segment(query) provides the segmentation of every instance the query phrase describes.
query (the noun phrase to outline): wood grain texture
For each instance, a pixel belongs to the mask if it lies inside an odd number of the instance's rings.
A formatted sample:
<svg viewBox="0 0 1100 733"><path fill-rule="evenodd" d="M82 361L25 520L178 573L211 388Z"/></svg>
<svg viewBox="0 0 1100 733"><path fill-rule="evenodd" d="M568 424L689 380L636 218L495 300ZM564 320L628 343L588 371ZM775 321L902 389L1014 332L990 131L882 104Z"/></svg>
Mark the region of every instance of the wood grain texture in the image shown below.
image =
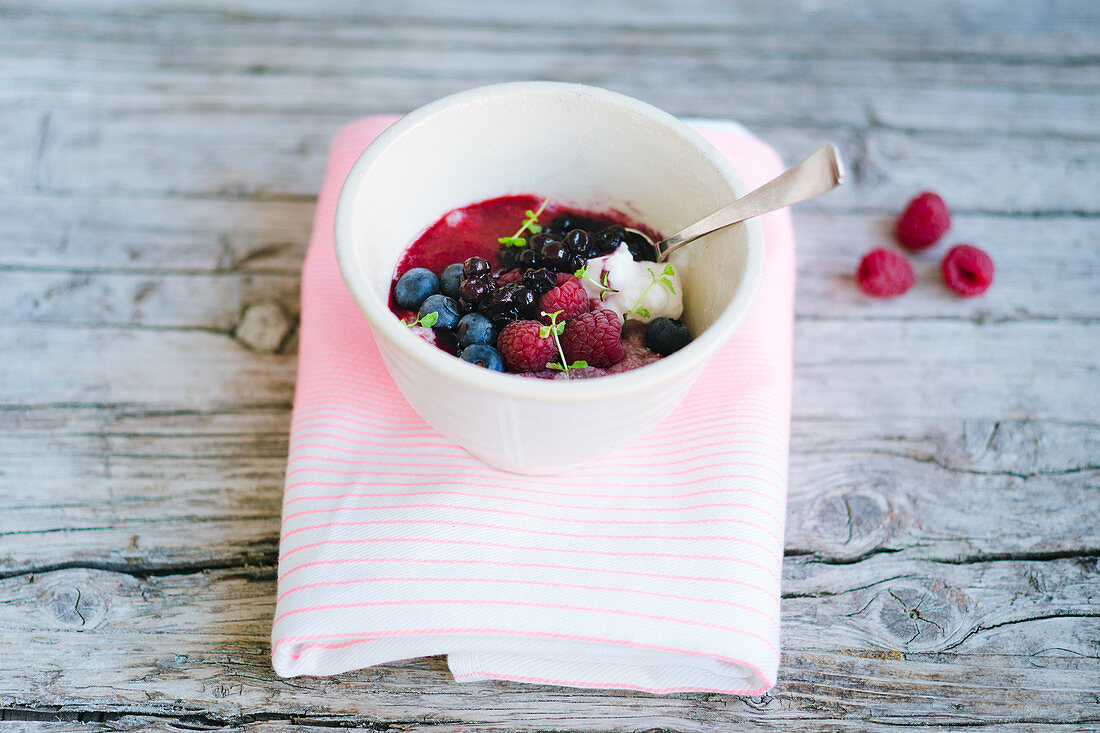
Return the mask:
<svg viewBox="0 0 1100 733"><path fill-rule="evenodd" d="M0 719L12 730L355 727L395 731L939 730L965 726L1008 731L1097 729L1100 719L1100 201L1100 9L1096 2L810 2L567 2L538 7L494 0L467 3L258 0L0 0L0 344ZM650 695L499 683L455 684L440 658L413 660L325 679L277 679L268 658L282 484L296 365L299 278L329 140L342 123L370 113L406 111L450 92L486 83L532 78L586 82L632 94L679 115L738 118L792 162L831 138L852 166L851 185L794 210L798 255L793 423L783 594L784 653L780 685L764 696ZM858 294L851 275L862 252L890 244L892 221L908 196L938 189L955 211L949 243L969 241L990 250L998 266L995 286L980 299L956 299L937 275L944 246L912 257L919 282L904 298L878 303Z"/></svg>

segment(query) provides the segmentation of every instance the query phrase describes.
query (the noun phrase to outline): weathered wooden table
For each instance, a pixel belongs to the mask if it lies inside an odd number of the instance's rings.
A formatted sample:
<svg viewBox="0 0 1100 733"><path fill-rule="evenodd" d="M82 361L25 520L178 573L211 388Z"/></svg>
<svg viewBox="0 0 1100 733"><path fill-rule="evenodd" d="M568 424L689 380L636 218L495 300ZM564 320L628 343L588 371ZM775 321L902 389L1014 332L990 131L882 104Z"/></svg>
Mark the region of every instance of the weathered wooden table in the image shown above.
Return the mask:
<svg viewBox="0 0 1100 733"><path fill-rule="evenodd" d="M1100 6L1093 0L1057 2L707 2L326 2L238 0L0 0L0 704L4 718L61 729L152 726L198 728L313 725L391 730L853 730L984 725L1007 731L1100 726ZM440 659L415 660L328 679L278 679L270 669L268 640L289 411L294 387L299 274L329 138L342 123L368 113L404 111L455 90L528 77L588 82L629 93L681 115L738 118L793 161L830 139L851 158L852 185L795 210L799 254L793 442L784 591L784 662L780 686L762 697L629 694L507 684L455 684ZM920 283L902 299L880 303L860 296L851 276L862 252L889 243L891 222L910 195L927 188L941 192L956 212L948 243L971 241L993 253L997 282L983 298L961 300L943 288L936 269L946 245L915 258Z"/></svg>

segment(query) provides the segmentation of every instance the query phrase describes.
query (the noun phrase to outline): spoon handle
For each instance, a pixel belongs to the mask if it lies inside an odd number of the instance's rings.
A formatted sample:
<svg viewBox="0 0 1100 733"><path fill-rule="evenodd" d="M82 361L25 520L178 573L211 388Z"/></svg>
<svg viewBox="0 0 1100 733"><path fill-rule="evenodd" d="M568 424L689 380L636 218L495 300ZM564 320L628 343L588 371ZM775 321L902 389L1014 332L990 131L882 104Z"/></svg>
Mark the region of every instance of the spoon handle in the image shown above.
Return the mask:
<svg viewBox="0 0 1100 733"><path fill-rule="evenodd" d="M844 166L836 145L829 144L774 179L745 195L731 204L696 222L657 244L659 262L664 262L672 251L704 235L746 219L806 200L826 192L843 182L845 175Z"/></svg>

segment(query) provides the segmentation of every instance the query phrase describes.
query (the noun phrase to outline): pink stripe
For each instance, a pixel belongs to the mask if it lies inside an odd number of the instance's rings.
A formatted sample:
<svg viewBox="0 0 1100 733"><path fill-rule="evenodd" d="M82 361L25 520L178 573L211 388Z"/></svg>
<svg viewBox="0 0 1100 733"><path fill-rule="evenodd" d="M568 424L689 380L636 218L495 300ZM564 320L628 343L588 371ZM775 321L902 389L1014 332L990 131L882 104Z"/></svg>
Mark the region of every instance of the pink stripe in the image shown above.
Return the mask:
<svg viewBox="0 0 1100 733"><path fill-rule="evenodd" d="M452 676L457 681L485 678L518 682L587 688L621 690L635 690L653 694L664 694L680 692L705 692L735 695L759 695L771 688L776 683L767 681L755 668L754 672L764 683L761 687L749 690L737 688L716 688L699 686L650 687L631 682L606 682L587 680L572 680L497 673L480 669Z"/></svg>
<svg viewBox="0 0 1100 733"><path fill-rule="evenodd" d="M545 496L558 496L574 498L581 497L596 499L631 500L675 500L713 494L740 493L748 494L767 499L783 510L784 505L773 493L754 489L733 487L706 490L676 494L653 495L643 494L620 494L616 492L611 494L567 492L523 488L518 486L500 486L504 491L534 494ZM303 480L286 486L285 492L305 486L316 487L333 487L346 488L363 486L361 482L326 482ZM370 496L398 496L429 495L441 492L433 491L426 492L366 494ZM428 483L400 484L387 483L387 487L406 486L418 486L435 487L440 485L437 481ZM466 485L484 487L484 483L456 482L448 480L446 485Z"/></svg>
<svg viewBox="0 0 1100 733"><path fill-rule="evenodd" d="M299 461L313 460L340 465L362 465L364 470L372 470L377 466L390 466L406 468L420 468L425 466L424 462L403 462L376 460L369 463L360 460L329 457L318 455L301 455L288 458L288 465L295 464ZM714 469L734 467L757 468L768 471L783 479L784 475L773 466L747 461L729 461L665 472L647 471L647 476L664 477L679 476ZM600 473L587 469L581 468L576 471L586 478L613 477L621 475L621 471ZM430 464L435 468L443 468L447 469L462 468L472 465L471 460L456 464ZM685 462L655 462L650 464L653 469ZM722 456L717 453L688 459L688 461ZM447 454L426 454L425 457L455 457ZM744 455L771 455L750 451L743 451ZM288 473L307 471L310 467L304 467Z"/></svg>
<svg viewBox="0 0 1100 733"><path fill-rule="evenodd" d="M351 476L356 475L368 475L372 477L382 474L421 478L433 478L439 481L444 481L450 485L467 485L462 483L449 480L447 476L439 473L415 473L403 471L377 471L365 464L361 470L345 470L318 468L301 468L286 472L287 476L309 472L322 474ZM746 479L755 480L780 490L783 488L777 483L758 476L744 475L724 475L720 476L701 477L695 482L712 482L722 479ZM504 479L516 480L516 475L503 473L496 476L485 478L490 483ZM636 487L638 482L621 483L602 482L604 486L621 486ZM685 485L689 481L681 481L673 484L661 485L654 485L659 487ZM386 481L387 485L392 486L405 485ZM505 483L492 484L505 488L509 485ZM481 487L485 484L473 484Z"/></svg>
<svg viewBox="0 0 1100 733"><path fill-rule="evenodd" d="M545 638L601 644L619 645L718 660L750 669L762 679L766 679L755 665L730 657L711 653L627 640L550 632L535 632L517 629L467 628L436 628L432 629L410 629L384 630L369 632L355 632L340 634L319 634L284 637L273 643L272 654L283 644L314 640L343 638L349 640L338 645L308 644L299 646L297 652L288 652L289 659L298 659L305 650L316 647L333 649L368 642L384 637L399 636L472 635L494 635Z"/></svg>
<svg viewBox="0 0 1100 733"><path fill-rule="evenodd" d="M653 614L614 608L605 608L568 604L555 604L542 602L494 599L458 599L436 598L434 599L407 599L319 605L296 608L285 612L274 619L274 623L278 623L283 618L299 614L351 609L415 606L439 606L444 605L479 606L531 608L622 616L709 629L746 636L761 642L778 656L778 651L768 639L756 633L740 627L710 622L657 614Z"/></svg>
<svg viewBox="0 0 1100 733"><path fill-rule="evenodd" d="M683 457L678 461L661 460L658 465L671 465L725 455L752 455L770 458L781 463L784 451L771 442L739 439L732 443L727 433L722 440L704 444L692 443L685 447L663 452L650 451L628 454L622 450L611 458L600 461L604 468L614 465L637 466L639 456L646 460L674 456ZM377 456L378 451L362 451L347 447L335 446L328 443L291 442L289 453L304 448L316 448L365 457ZM416 455L423 455L427 457L456 457L467 454L452 443L441 442L437 444L427 444L427 447L450 447L455 449L448 453L419 453L418 448L426 447L426 443L418 443ZM393 449L398 447L393 439L368 442L331 434L311 434ZM739 445L758 445L768 447L771 451L757 450L742 450ZM694 451L714 447L725 447L727 451L698 454ZM305 435L296 435L295 438L302 439Z"/></svg>
<svg viewBox="0 0 1100 733"><path fill-rule="evenodd" d="M714 508L741 508L755 510L782 525L782 521L762 508L751 504L737 503L716 503L685 506L661 507L613 507L555 503L535 500L527 498L453 491L427 491L406 493L349 493L337 495L313 496L298 496L284 501L284 506L301 501L329 501L352 498L374 498L424 496L458 496L470 498L520 502L526 504L557 508L625 512L654 512L685 511ZM329 512L340 511L343 507L334 507L326 510L316 510ZM290 518L291 514L282 521L284 525ZM355 509L365 509L371 507L351 507ZM376 507L380 508L396 508L394 507Z"/></svg>
<svg viewBox="0 0 1100 733"><path fill-rule="evenodd" d="M301 421L292 423L291 432L301 429L304 423L314 423L331 427L344 428L336 422L346 422L352 425L380 430L388 430L431 429L421 418L403 420L377 419L373 423L366 420L333 416L329 417L323 416L305 418Z"/></svg>
<svg viewBox="0 0 1100 733"><path fill-rule="evenodd" d="M439 504L397 504L393 505L343 506L304 510L283 517L281 526L300 516L346 512L416 509L452 509L464 512L485 512L506 514L549 521L569 521L592 524L675 525L705 524L711 521L728 521L724 518L681 520L652 520L580 519L544 516L478 506ZM689 506L636 508L620 507L605 507L557 504L505 497L498 497L502 500L518 501L525 504L557 508L588 510L603 512L657 512L686 511L711 508L729 508L750 509L761 513L782 528L783 521L763 509L749 504L733 503L718 503ZM453 495L479 497L459 492L438 492L430 494L435 496L448 494ZM359 494L360 497L373 498L377 495ZM318 498L314 497L301 497L292 501ZM490 495L481 498L497 499Z"/></svg>
<svg viewBox="0 0 1100 733"><path fill-rule="evenodd" d="M391 488L408 487L436 487L443 481L449 486L468 486L480 488L492 487L507 490L521 490L506 484L493 484L494 477L470 477L485 479L480 481L459 481L451 479L442 474L397 474L401 475L427 478L435 480L424 482L399 482L387 480L384 485ZM772 485L769 481L756 476L729 474L718 477L703 477L678 481L674 483L652 484L647 488L662 489L701 484L712 484L719 480L748 480L757 481L766 485ZM318 486L370 486L372 481L349 482L325 482L309 479L288 484L283 493L303 485ZM621 482L601 481L601 485L606 488L638 488L637 482ZM334 471L339 475L356 475L352 472ZM783 497L786 493L783 487L775 486ZM742 490L731 486L728 490ZM534 477L524 477L525 480L529 478L534 482ZM334 473L327 471L316 471L322 473ZM780 500L776 499L777 504L781 505Z"/></svg>
<svg viewBox="0 0 1100 733"><path fill-rule="evenodd" d="M743 444L771 445L785 454L787 442L779 436L777 430L726 430L721 433L722 439L711 443L701 444L695 442L663 452L656 451L655 445L664 446L663 440L644 439L635 445L624 448L613 455L618 458L624 458L628 456L637 456L647 459L652 456L679 455L700 448L727 446L733 451L737 450L736 446ZM295 431L291 437L291 444L294 448L294 441L308 437L324 437L355 442L355 437L330 433L303 433ZM351 434L375 437L388 433L376 431L362 431L343 426L327 426L333 427ZM468 455L454 443L444 440L432 444L417 443L413 448L425 445L432 447L450 447L464 455ZM752 435L774 438L771 442L766 441L736 440L731 442L730 438L738 435ZM390 440L375 444L390 447L399 447L400 440ZM435 430L425 429L422 435L439 437Z"/></svg>
<svg viewBox="0 0 1100 733"><path fill-rule="evenodd" d="M759 563L735 556L695 555L688 554L591 550L582 550L562 547L536 548L492 542L438 538L367 538L343 540L330 539L318 541L297 547L282 554L279 559L280 564L291 554L321 546L387 543L417 543L485 547L544 553L556 553L617 557L639 557L728 562L755 568L765 573L775 580L779 580L777 573L772 569ZM748 544L756 544L737 538L720 538ZM780 558L774 554L766 553L767 558L778 562Z"/></svg>
<svg viewBox="0 0 1100 733"><path fill-rule="evenodd" d="M538 563L467 559L441 559L396 557L392 558L378 557L368 558L348 558L316 560L301 564L282 573L278 579L280 583L288 576L296 572L310 567L366 563L371 564L398 563L460 565L476 565L573 571L683 581L727 584L746 588L762 593L777 609L780 601L773 590L746 581L730 577L678 575L606 568ZM328 583L313 583L293 587L280 595L279 599L297 590L324 585ZM352 581L332 581L333 584Z"/></svg>
<svg viewBox="0 0 1100 733"><path fill-rule="evenodd" d="M393 437L379 441L365 441L356 436L348 436L331 433L315 432L295 433L291 438L289 450L295 450L295 440L320 437L348 442L358 445L372 445L386 448L390 450L402 448L417 450L421 447L444 448L452 448L454 457L468 455L465 451L453 443L443 440L432 442L419 440L414 444L402 445L404 439L413 438L424 438L439 437L435 432L426 430L421 433L401 435L396 441ZM357 435L367 436L390 435L387 433L361 433ZM336 450L335 446L324 444L325 448Z"/></svg>
<svg viewBox="0 0 1100 733"><path fill-rule="evenodd" d="M634 526L688 526L718 524L735 524L756 529L774 539L779 539L779 534L755 522L723 517L692 520L662 521L636 520L631 521L617 520L589 520L560 517L545 517L506 510L482 508L462 508L468 511L474 511L536 519L546 522L561 522L591 525L620 524ZM283 541L299 532L340 527L361 527L370 526L432 524L441 520L413 519L392 519L390 520L365 520L350 522L332 522L295 528L282 534ZM499 530L528 534L561 535L560 533L513 526L497 526ZM483 524L451 521L441 521L452 526L467 526L483 528L493 528ZM455 509L458 507L446 505L417 505L417 508ZM593 536L600 539L613 539L608 535ZM667 537L671 540L684 540L689 538L677 537ZM657 537L643 536L638 538L657 539ZM316 512L302 512L298 514L311 514ZM393 509L411 508L398 506Z"/></svg>
<svg viewBox="0 0 1100 733"><path fill-rule="evenodd" d="M772 615L752 606L722 599L704 598L628 588L507 578L408 577L375 577L340 581L320 582L298 587L279 595L278 600L295 591L311 588L383 582L440 583L477 583L511 585L529 585L603 592L626 593L692 602L716 604L749 612L761 616L778 631L778 622ZM311 607L288 611L275 618L275 623L285 616L315 608Z"/></svg>
<svg viewBox="0 0 1100 733"><path fill-rule="evenodd" d="M718 429L727 424L734 427L749 426L772 429L779 433L780 427L777 423L774 410L761 409L745 410L714 409L699 414L693 410L684 410L684 417L678 417L675 413L664 421L662 428L657 428L663 436L666 432L663 428L687 423L704 427L711 426ZM329 415L323 414L300 418L296 412L292 420L292 429L307 420L338 420L365 426L384 425L390 422L426 425L414 412L409 413L410 417L399 421L392 421L386 418L379 418L375 412L357 411L348 410L354 417L338 414ZM347 394L335 392L334 397L347 399ZM746 421L746 417L770 418ZM375 422L366 422L366 418L373 418Z"/></svg>

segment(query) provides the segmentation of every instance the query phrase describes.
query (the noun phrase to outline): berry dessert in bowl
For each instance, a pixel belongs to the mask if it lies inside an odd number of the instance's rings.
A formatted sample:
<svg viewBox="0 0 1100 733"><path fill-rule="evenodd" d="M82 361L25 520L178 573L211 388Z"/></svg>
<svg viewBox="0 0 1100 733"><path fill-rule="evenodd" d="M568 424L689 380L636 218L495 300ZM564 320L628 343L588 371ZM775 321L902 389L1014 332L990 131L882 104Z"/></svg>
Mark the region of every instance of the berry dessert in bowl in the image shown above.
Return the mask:
<svg viewBox="0 0 1100 733"><path fill-rule="evenodd" d="M693 130L666 113L634 99L590 86L526 81L474 89L434 102L402 118L373 142L356 163L342 188L335 219L336 250L344 280L367 320L391 377L414 410L438 431L493 466L524 473L556 473L607 454L647 432L674 410L708 359L729 340L751 305L763 269L763 237L755 219L732 225L673 253L668 262L658 264L637 231L657 240L746 193L728 161Z"/></svg>

